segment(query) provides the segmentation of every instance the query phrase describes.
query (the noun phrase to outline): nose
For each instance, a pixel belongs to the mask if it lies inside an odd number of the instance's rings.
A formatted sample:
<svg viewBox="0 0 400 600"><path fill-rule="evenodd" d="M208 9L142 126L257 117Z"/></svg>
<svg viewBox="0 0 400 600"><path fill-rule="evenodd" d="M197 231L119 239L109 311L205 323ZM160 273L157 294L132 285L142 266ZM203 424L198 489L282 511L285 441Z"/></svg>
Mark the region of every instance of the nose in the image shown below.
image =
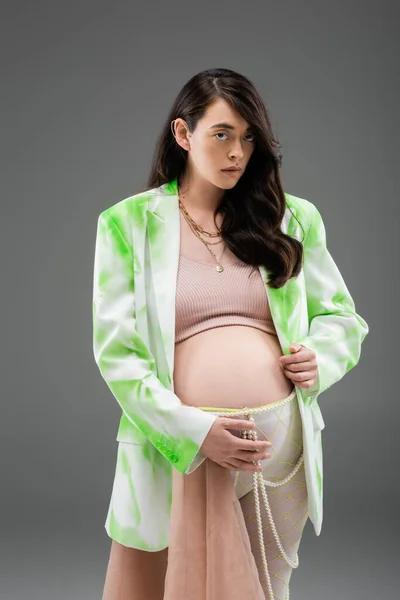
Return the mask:
<svg viewBox="0 0 400 600"><path fill-rule="evenodd" d="M234 144L230 151L230 158L235 158L239 160L242 158L243 158L244 153L240 141L239 141L235 144Z"/></svg>

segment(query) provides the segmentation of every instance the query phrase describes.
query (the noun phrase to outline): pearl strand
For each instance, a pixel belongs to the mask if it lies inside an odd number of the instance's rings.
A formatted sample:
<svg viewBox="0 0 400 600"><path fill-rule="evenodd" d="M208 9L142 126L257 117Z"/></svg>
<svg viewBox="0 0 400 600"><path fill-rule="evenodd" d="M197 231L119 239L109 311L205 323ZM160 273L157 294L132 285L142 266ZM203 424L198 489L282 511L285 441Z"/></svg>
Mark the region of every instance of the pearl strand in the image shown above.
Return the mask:
<svg viewBox="0 0 400 600"><path fill-rule="evenodd" d="M285 398L277 402L258 407L251 408L247 407L233 411L223 411L219 412L215 411L211 411L213 415L220 416L226 416L230 414L235 416L247 416L251 414L254 415L264 412L273 410L285 404L289 401L293 399L296 393L296 389L293 388L292 392Z"/></svg>
<svg viewBox="0 0 400 600"><path fill-rule="evenodd" d="M252 472L253 484L253 489L260 546L262 562L267 582L268 592L270 600L273 600L274 596L267 563L263 534L259 492L260 487L270 525L278 547L284 560L293 568L297 568L299 564L298 553L296 552L295 560L293 562L285 551L280 540L269 503L265 486L276 487L282 486L286 483L297 473L304 461L304 457L302 453L297 463L291 472L284 479L277 481L270 481L263 478L262 472ZM241 410L225 412L212 411L213 415L220 416L247 416L249 420L254 421L254 416L263 412L273 410L283 405L292 400L297 390L294 387L289 396L278 402L261 407L251 408L245 407ZM244 439L258 440L256 430L246 430L242 432ZM289 600L289 586L287 587L286 600ZM252 461L260 466L260 461ZM237 472L236 479L239 473Z"/></svg>

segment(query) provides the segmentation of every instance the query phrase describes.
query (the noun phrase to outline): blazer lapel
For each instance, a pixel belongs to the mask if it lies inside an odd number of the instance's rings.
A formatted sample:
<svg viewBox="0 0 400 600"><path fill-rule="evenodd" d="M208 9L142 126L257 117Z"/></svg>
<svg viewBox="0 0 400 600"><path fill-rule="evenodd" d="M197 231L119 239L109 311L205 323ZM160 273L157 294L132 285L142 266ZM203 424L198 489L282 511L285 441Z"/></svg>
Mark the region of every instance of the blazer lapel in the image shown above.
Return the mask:
<svg viewBox="0 0 400 600"><path fill-rule="evenodd" d="M173 376L175 344L175 301L180 248L180 220L178 199L177 194L171 193L168 184L160 187L159 191L147 209L147 230L150 252L151 272L161 335L163 343L171 381Z"/></svg>
<svg viewBox="0 0 400 600"><path fill-rule="evenodd" d="M175 301L180 249L180 220L177 190L177 179L161 186L147 207L147 231L150 253L151 271L160 329L171 381L174 367L175 335ZM263 280L269 304L272 317L283 353L288 353L288 345L301 335L298 330L301 320L299 316L302 308L301 301L301 290L297 278L290 279L285 285L278 289L269 288L267 284L271 272L263 266L259 266L259 270ZM282 224L282 231L287 232L292 215L287 208Z"/></svg>

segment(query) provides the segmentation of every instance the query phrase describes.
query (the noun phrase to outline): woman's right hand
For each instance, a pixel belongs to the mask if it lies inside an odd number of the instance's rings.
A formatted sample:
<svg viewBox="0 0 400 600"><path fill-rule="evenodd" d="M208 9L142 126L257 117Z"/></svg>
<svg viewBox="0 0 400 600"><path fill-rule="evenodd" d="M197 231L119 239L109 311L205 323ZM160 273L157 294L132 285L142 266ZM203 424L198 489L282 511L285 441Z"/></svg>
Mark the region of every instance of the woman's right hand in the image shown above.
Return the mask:
<svg viewBox="0 0 400 600"><path fill-rule="evenodd" d="M209 458L224 468L231 470L238 470L258 472L263 471L262 467L257 465L252 462L270 458L271 455L264 452L272 445L270 441L262 440L254 440L244 439L234 435L228 430L249 430L253 429L255 425L252 421L237 419L230 417L218 417L213 424L200 449L203 455Z"/></svg>

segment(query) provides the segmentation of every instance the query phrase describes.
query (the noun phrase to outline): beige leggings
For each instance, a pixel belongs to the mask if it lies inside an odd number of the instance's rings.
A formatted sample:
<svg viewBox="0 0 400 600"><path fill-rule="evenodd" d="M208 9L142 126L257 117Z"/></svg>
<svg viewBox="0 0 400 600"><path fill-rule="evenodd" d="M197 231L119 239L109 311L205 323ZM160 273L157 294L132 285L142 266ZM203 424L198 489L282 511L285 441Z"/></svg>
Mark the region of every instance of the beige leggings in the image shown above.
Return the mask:
<svg viewBox="0 0 400 600"><path fill-rule="evenodd" d="M165 577L167 568L168 548L158 552L148 552L123 546L113 540L110 555L102 600L163 600ZM256 514L255 497L253 487L253 473L246 471L232 471L237 498L240 504L244 517L265 598L269 600L287 600L289 596L289 584L293 567L287 563L280 551L260 492L260 502L262 525L262 532L270 582L269 586L263 565ZM302 434L301 421L296 395L287 402L281 400L271 404L268 411L255 415L258 439L268 438L272 444L268 451L272 457L259 462L264 468L262 478L271 482L278 482L290 475L302 454ZM302 534L308 517L304 465L301 465L296 474L285 483L276 487L265 485L270 510L280 542L291 561L295 561ZM229 413L230 409L207 408L202 410L223 411ZM271 586L273 591L272 598L269 592ZM241 433L232 431L236 436Z"/></svg>
<svg viewBox="0 0 400 600"><path fill-rule="evenodd" d="M241 506L264 593L267 600L285 600L289 598L289 584L293 568L284 558L277 543L261 494L260 499L261 516L265 553L271 583L269 587L263 564L257 522L252 472L241 471L234 473L236 493ZM255 416L258 439L268 438L272 445L268 451L272 457L259 462L264 468L262 479L276 483L289 477L302 455L302 430L301 419L296 396L292 400L274 403L269 406L272 410ZM295 563L300 542L308 518L307 497L304 462L291 478L282 485L275 487L267 484L265 488L272 517L279 539L290 560ZM273 597L268 593L272 586Z"/></svg>
<svg viewBox="0 0 400 600"><path fill-rule="evenodd" d="M163 600L165 579L167 567L168 548L157 552L149 552L124 546L112 540L102 600Z"/></svg>

